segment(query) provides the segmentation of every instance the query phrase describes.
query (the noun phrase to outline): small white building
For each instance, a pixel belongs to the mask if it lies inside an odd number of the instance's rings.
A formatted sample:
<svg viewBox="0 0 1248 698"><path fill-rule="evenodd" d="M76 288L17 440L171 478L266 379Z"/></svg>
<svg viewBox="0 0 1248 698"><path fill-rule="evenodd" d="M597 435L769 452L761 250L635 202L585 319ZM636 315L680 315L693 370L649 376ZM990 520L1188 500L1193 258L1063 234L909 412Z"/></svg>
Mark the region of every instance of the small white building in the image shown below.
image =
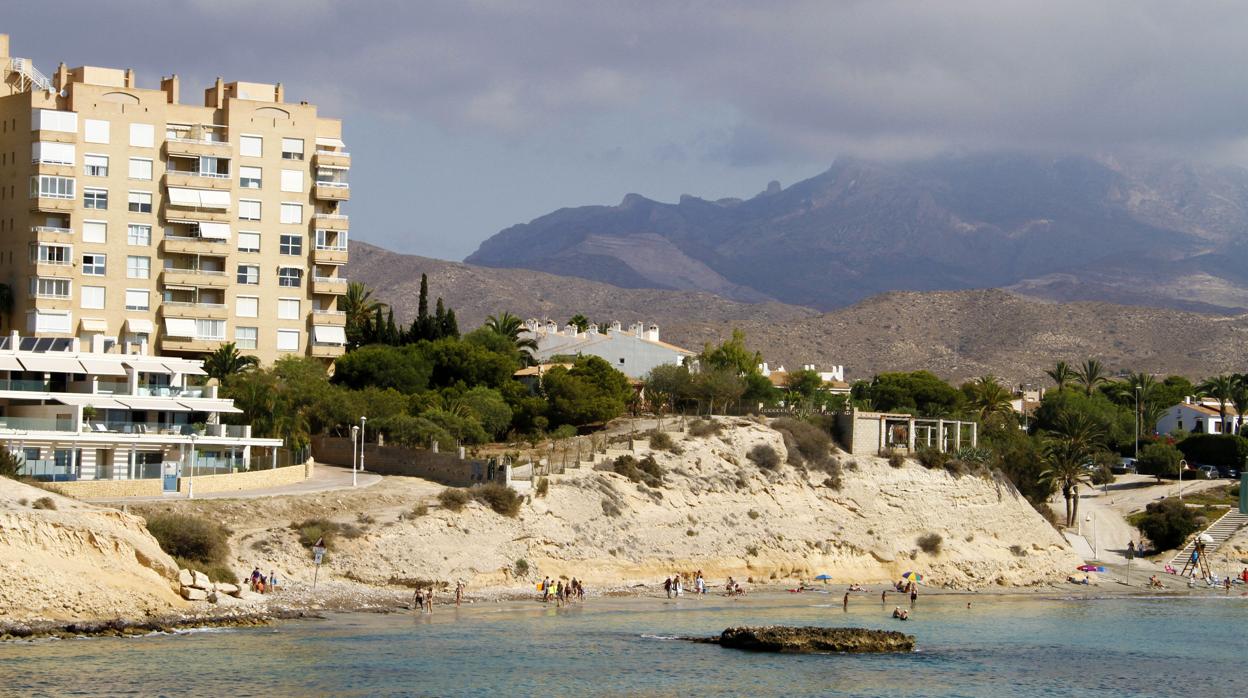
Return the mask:
<svg viewBox="0 0 1248 698"><path fill-rule="evenodd" d="M1169 434L1181 431L1206 434L1224 434L1222 420L1216 400L1187 397L1184 401L1167 409L1157 421L1156 430L1158 434ZM1244 423L1245 415L1237 414L1233 405L1227 402L1226 409L1226 420L1229 428L1225 433L1237 434Z"/></svg>
<svg viewBox="0 0 1248 698"><path fill-rule="evenodd" d="M654 324L633 323L625 332L619 322L613 322L603 334L597 324L592 324L582 333L577 326L569 324L561 328L552 321L542 322L529 318L521 337L533 338L539 346L533 357L540 363L547 363L554 356L598 356L629 377L637 379L644 378L653 368L664 365L684 365L695 356L695 352L661 341L658 326Z"/></svg>
<svg viewBox="0 0 1248 698"><path fill-rule="evenodd" d="M833 394L849 394L851 385L844 381L844 365L834 365L828 370L818 370L814 364L804 364L800 370L805 371L813 371L820 377L822 384L820 390ZM783 365L772 368L765 362L758 365L761 375L768 378L774 387L783 389L787 388L788 372Z"/></svg>

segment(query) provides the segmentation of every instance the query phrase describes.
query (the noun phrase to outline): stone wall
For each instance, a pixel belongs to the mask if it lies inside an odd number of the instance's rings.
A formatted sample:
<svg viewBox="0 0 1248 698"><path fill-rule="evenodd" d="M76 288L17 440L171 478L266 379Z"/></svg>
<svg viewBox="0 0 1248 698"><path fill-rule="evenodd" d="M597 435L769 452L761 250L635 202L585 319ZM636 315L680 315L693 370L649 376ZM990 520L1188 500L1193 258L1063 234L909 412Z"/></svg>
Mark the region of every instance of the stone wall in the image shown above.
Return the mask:
<svg viewBox="0 0 1248 698"><path fill-rule="evenodd" d="M216 492L242 491L282 486L300 482L312 476L312 465L310 463L273 469L262 469L238 473L196 476L194 480L194 490L197 495ZM82 480L56 483L49 486L66 495L81 499L110 499L130 497L156 497L164 495L162 478L129 480ZM188 478L178 478L178 494L184 496L188 494Z"/></svg>
<svg viewBox="0 0 1248 698"><path fill-rule="evenodd" d="M465 487L482 480L487 472L487 464L483 461L467 459L462 460L455 454L397 446L379 446L375 443L369 443L365 445L364 455L365 469L370 472L386 475L396 475L420 477L448 486ZM352 443L348 437L315 437L312 442L313 459L318 462L348 467L352 466Z"/></svg>
<svg viewBox="0 0 1248 698"><path fill-rule="evenodd" d="M109 499L131 497L154 497L162 495L162 480L158 478L151 479L119 480L82 480L52 483L44 485L69 496L81 499Z"/></svg>

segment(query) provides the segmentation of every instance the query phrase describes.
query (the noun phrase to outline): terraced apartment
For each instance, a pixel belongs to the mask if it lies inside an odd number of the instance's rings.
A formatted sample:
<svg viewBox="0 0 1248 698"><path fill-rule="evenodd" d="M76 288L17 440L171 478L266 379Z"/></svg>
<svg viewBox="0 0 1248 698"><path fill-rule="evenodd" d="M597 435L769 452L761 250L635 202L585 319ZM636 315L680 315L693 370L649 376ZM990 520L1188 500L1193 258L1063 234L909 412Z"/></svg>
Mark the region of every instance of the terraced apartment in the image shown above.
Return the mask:
<svg viewBox="0 0 1248 698"><path fill-rule="evenodd" d="M345 317L338 305L348 286L340 272L347 260L348 220L342 206L349 198L350 157L342 141L340 120L320 117L314 104L286 102L282 85L217 81L204 90L202 103L183 103L179 77L162 77L157 89L139 87L133 70L62 65L48 78L27 60L10 56L8 35L0 37L0 280L12 290L12 312L3 317L3 332L19 329L35 337L76 338L85 351L197 357L231 341L266 364L283 355L300 354L331 360L345 350Z"/></svg>

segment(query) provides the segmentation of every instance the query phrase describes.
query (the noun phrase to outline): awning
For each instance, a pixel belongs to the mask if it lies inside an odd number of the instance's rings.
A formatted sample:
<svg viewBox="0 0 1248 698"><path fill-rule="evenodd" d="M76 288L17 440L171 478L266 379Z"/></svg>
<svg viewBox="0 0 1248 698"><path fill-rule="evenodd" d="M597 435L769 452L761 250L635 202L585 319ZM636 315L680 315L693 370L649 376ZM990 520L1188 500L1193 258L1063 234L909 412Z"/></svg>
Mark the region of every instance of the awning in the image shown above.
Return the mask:
<svg viewBox="0 0 1248 698"><path fill-rule="evenodd" d="M79 356L78 360L86 371L90 374L97 375L125 376L127 373L120 362L90 357Z"/></svg>
<svg viewBox="0 0 1248 698"><path fill-rule="evenodd" d="M169 203L175 205L196 207L200 207L200 191L198 190L175 187L167 187L167 195Z"/></svg>
<svg viewBox="0 0 1248 698"><path fill-rule="evenodd" d="M227 209L231 206L231 199L230 192L226 191L212 190L203 190L199 192L200 206L204 208Z"/></svg>
<svg viewBox="0 0 1248 698"><path fill-rule="evenodd" d="M58 356L36 355L38 356L18 356L19 360L26 371L56 373L85 373L82 365L72 357Z"/></svg>
<svg viewBox="0 0 1248 698"><path fill-rule="evenodd" d="M106 333L108 328L107 321L102 319L88 318L81 318L80 323L82 332L93 333Z"/></svg>
<svg viewBox="0 0 1248 698"><path fill-rule="evenodd" d="M202 362L194 360L181 360L164 357L161 362L171 374L204 375L208 375L202 368Z"/></svg>
<svg viewBox="0 0 1248 698"><path fill-rule="evenodd" d="M180 318L164 318L165 328L165 334L173 337L192 338L196 336L196 323L194 319Z"/></svg>
<svg viewBox="0 0 1248 698"><path fill-rule="evenodd" d="M315 325L313 328L313 339L315 343L345 345L347 341L345 334L345 328L338 326L327 326Z"/></svg>
<svg viewBox="0 0 1248 698"><path fill-rule="evenodd" d="M0 354L0 370L16 371L20 371L24 370L16 356L11 354Z"/></svg>
<svg viewBox="0 0 1248 698"><path fill-rule="evenodd" d="M191 410L173 399L141 398L122 397L116 398L129 409L151 411L187 412Z"/></svg>
<svg viewBox="0 0 1248 698"><path fill-rule="evenodd" d="M61 404L86 406L89 405L98 409L127 409L127 406L123 404L114 398L94 395L58 395L54 399Z"/></svg>
<svg viewBox="0 0 1248 698"><path fill-rule="evenodd" d="M171 284L163 284L163 290L175 290L180 291L193 292L197 290L194 286L181 285Z"/></svg>
<svg viewBox="0 0 1248 698"><path fill-rule="evenodd" d="M146 334L151 335L154 331L154 327L153 322L149 319L126 318L126 325L129 332L136 334Z"/></svg>
<svg viewBox="0 0 1248 698"><path fill-rule="evenodd" d="M165 374L169 373L168 368L160 361L153 357L127 357L124 362L136 371L150 373Z"/></svg>
<svg viewBox="0 0 1248 698"><path fill-rule="evenodd" d="M318 164L317 167L318 169L331 170L339 170L348 171L351 169L349 167L343 166L323 164ZM321 182L317 182L317 184L324 184Z"/></svg>
<svg viewBox="0 0 1248 698"><path fill-rule="evenodd" d="M203 222L199 225L201 238L226 240L230 240L230 225L226 223L208 222Z"/></svg>
<svg viewBox="0 0 1248 698"><path fill-rule="evenodd" d="M228 400L210 399L182 399L178 401L190 410L197 412L222 413L242 413L243 411L233 406L232 401Z"/></svg>
<svg viewBox="0 0 1248 698"><path fill-rule="evenodd" d="M345 148L345 143L340 138L318 137L315 140L315 144L318 146L332 147L337 148Z"/></svg>

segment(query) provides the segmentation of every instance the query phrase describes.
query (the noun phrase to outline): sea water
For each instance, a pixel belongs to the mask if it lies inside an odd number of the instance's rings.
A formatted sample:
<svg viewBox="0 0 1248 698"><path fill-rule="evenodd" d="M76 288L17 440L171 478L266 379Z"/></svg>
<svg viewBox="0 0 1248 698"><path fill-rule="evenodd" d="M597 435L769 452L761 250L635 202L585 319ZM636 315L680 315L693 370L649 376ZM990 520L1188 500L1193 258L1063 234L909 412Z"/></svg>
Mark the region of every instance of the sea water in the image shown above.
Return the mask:
<svg viewBox="0 0 1248 698"><path fill-rule="evenodd" d="M878 594L854 594L845 612L839 590L832 593L773 594L746 598L592 598L564 609L532 602L477 603L456 609L438 606L433 614L333 614L322 620L289 621L266 627L116 638L0 643L0 695L334 696L722 696L1182 696L1186 697L1239 696L1248 692L1248 597L1194 597L1034 598L953 595L920 597L907 623L890 618L894 604L909 602L897 593L882 605ZM727 626L760 624L848 626L905 630L917 638L913 653L881 655L783 655L752 653L680 641L677 636L713 636Z"/></svg>

